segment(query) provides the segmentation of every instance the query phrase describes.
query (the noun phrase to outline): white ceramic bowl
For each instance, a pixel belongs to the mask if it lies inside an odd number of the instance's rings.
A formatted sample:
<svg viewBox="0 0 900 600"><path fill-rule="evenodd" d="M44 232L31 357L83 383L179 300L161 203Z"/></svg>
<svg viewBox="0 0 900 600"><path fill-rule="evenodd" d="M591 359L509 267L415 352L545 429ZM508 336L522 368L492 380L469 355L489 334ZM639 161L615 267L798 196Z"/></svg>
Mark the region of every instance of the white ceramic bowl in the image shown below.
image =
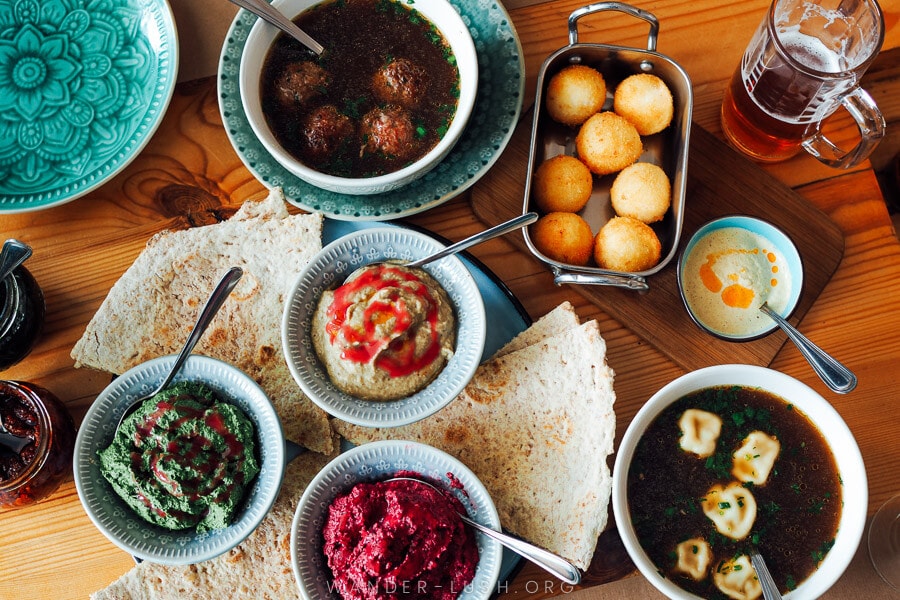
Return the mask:
<svg viewBox="0 0 900 600"><path fill-rule="evenodd" d="M190 356L176 377L175 382L186 380L203 382L212 388L220 398L240 408L252 421L256 431L260 470L231 525L223 529L200 534L191 529L175 531L156 526L143 519L122 501L101 474L97 452L111 444L120 417L133 400L153 390L167 375L176 357L172 355L147 361L122 374L103 390L88 410L78 432L74 451L73 470L77 492L84 508L92 522L115 545L138 558L164 564L186 564L204 561L226 552L241 542L257 527L274 503L283 478L285 458L285 444L280 421L268 397L253 380L237 368L216 359L198 355Z"/></svg>
<svg viewBox="0 0 900 600"><path fill-rule="evenodd" d="M286 361L294 378L308 397L329 414L358 425L373 427L392 427L412 423L434 413L455 398L470 381L480 363L486 336L486 319L483 300L476 282L461 260L455 256L446 257L422 267L444 288L452 302L457 323L456 349L448 364L428 386L409 397L392 401L367 401L349 395L337 389L331 382L313 347L311 336L312 317L322 293L337 281L342 281L356 269L367 264L387 260L409 261L429 255L445 246L425 234L398 227L378 227L359 230L342 237L327 245L301 272L285 303L285 311L282 324L282 339Z"/></svg>
<svg viewBox="0 0 900 600"><path fill-rule="evenodd" d="M651 422L669 405L689 393L712 386L737 385L759 388L785 399L807 416L823 435L833 454L841 480L843 507L834 545L814 573L784 597L793 600L812 600L818 598L835 583L845 570L855 554L865 527L868 500L866 472L858 446L850 430L832 405L811 388L790 376L767 368L747 365L720 365L694 371L672 381L651 397L630 423L619 446L613 472L613 511L617 527L627 552L644 577L667 597L678 600L697 599L661 575L642 548L633 529L629 509L627 484L628 472L637 443Z"/></svg>
<svg viewBox="0 0 900 600"><path fill-rule="evenodd" d="M274 136L264 117L260 96L260 75L264 61L274 40L280 31L259 19L249 31L240 65L239 82L241 100L250 126L262 144L277 162L294 175L315 186L338 193L356 195L377 194L397 189L424 175L438 164L451 150L464 130L474 106L478 82L478 66L476 50L468 28L453 5L446 0L429 0L416 3L411 7L423 15L439 29L451 47L456 59L460 77L460 91L456 113L446 133L434 148L414 163L394 172L369 178L351 178L328 175L307 166L287 152ZM322 0L274 0L271 4L292 19L311 7L320 4ZM327 48L327 40L317 40Z"/></svg>
<svg viewBox="0 0 900 600"><path fill-rule="evenodd" d="M293 571L303 598L310 600L329 599L335 597L329 590L331 576L323 551L323 530L329 507L336 497L350 491L357 483L379 481L406 472L416 473L452 492L464 505L470 518L488 527L499 530L500 524L496 509L486 489L471 470L451 455L428 445L407 441L380 441L358 446L340 455L323 468L307 487L299 501L292 524L291 535L291 558ZM499 542L478 532L476 539L479 552L479 560L474 579L459 596L459 600L481 600L489 598L496 592L503 550Z"/></svg>
<svg viewBox="0 0 900 600"><path fill-rule="evenodd" d="M766 250L778 257L776 265L766 264L767 268L780 265L782 271L777 273L766 273L765 276L778 279L780 285L790 284L789 290L782 294L783 303L770 302L770 306L787 319L797 306L803 285L803 268L799 252L790 238L779 228L759 218L741 215L735 215L714 219L701 226L691 237L680 255L677 267L677 280L680 295L690 317L700 328L717 337L730 341L749 341L765 336L777 328L776 322L758 310L761 301L755 298L747 309L726 308L722 323L714 323L706 318L701 307L693 305L692 297L686 290L686 279L691 277L691 283L696 289L693 298L709 298L713 295L704 290L699 274L686 267L692 252L699 242L710 233L727 228L736 228L763 237L775 246ZM739 332L732 319L752 319L753 329L745 332ZM733 244L743 248L747 240ZM784 269L789 272L790 278L785 278ZM766 262L764 257L758 257L758 262ZM748 262L742 260L741 265L746 266ZM736 277L738 273L728 272Z"/></svg>

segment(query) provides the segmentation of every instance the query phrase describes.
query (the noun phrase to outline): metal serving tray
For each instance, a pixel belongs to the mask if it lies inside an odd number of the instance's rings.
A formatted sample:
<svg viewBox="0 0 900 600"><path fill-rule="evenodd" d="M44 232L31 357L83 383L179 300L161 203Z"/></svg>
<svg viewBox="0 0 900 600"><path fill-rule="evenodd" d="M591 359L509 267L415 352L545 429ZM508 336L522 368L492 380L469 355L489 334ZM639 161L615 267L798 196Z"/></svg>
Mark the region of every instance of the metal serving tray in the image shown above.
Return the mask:
<svg viewBox="0 0 900 600"><path fill-rule="evenodd" d="M527 228L524 234L526 243L531 252L550 267L557 285L567 283L616 286L640 290L649 289L647 278L665 267L676 254L682 229L686 182L688 149L693 105L693 92L689 77L677 63L655 51L659 26L657 18L649 12L618 2L602 2L582 7L572 12L568 20L569 44L549 56L543 64L538 76L523 212L536 210L531 201L532 174L544 160L560 154L575 155L575 140L578 130L557 123L550 118L544 106L543 95L552 76L568 65L578 63L593 67L602 73L607 84L607 99L602 110L612 110L612 95L617 84L627 76L638 73L651 73L661 78L668 86L673 96L674 112L672 123L660 133L642 137L643 151L639 161L655 163L664 169L672 185L671 207L663 221L652 225L660 240L662 249L660 262L650 270L631 273L560 263L540 253L531 241ZM580 17L609 10L623 12L648 22L650 26L646 50L600 44L579 43L577 25ZM595 234L615 214L610 203L609 190L616 174L600 177L594 175L594 187L590 200L580 214L588 223Z"/></svg>

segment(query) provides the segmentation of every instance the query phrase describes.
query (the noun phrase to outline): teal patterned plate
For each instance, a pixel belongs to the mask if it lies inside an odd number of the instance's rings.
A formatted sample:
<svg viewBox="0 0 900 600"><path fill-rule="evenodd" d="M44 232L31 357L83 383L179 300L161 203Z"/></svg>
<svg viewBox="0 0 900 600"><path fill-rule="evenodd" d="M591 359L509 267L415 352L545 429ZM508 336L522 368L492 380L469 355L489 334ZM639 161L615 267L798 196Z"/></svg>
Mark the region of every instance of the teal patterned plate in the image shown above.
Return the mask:
<svg viewBox="0 0 900 600"><path fill-rule="evenodd" d="M219 63L218 88L220 110L229 139L246 167L268 187L281 187L290 202L300 208L336 219L351 221L380 221L399 218L424 211L448 201L478 181L496 161L509 141L521 112L524 92L524 60L521 44L505 9L495 0L450 0L468 26L478 54L479 76L478 91L474 108L466 129L449 155L430 172L406 186L387 193L364 196L341 194L320 189L296 177L275 161L254 135L240 102L239 67L246 38L257 17L242 8L238 13L226 37Z"/></svg>
<svg viewBox="0 0 900 600"><path fill-rule="evenodd" d="M178 66L177 34L172 11L165 0L0 0L0 213L42 209L70 201L93 190L121 171L143 148L157 128L173 94Z"/></svg>

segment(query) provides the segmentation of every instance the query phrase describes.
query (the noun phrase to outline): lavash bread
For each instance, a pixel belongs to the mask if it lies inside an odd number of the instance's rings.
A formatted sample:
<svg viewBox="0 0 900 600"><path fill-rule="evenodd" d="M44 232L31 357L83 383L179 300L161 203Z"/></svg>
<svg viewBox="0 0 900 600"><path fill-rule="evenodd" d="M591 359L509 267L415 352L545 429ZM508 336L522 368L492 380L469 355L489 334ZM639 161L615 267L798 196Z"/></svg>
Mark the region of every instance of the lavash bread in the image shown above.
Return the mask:
<svg viewBox="0 0 900 600"><path fill-rule="evenodd" d="M505 529L566 558L582 569L588 569L599 535L606 526L608 504L612 485L607 459L613 450L615 430L613 372L606 363L606 346L595 320L561 331L549 331L553 319L571 317L560 313L541 324L537 333L554 333L521 348L495 357L480 366L473 379L460 396L436 414L410 425L386 429L368 429L333 419L334 429L355 445L382 439L407 439L430 444L455 456L475 472L491 494ZM533 332L527 337L541 337Z"/></svg>
<svg viewBox="0 0 900 600"><path fill-rule="evenodd" d="M289 215L281 189L274 189L262 202L247 201L230 220L212 225L177 231L164 230L151 238L140 255L114 285L71 352L77 367L84 366L119 374L151 358L178 352L187 338L202 307L218 280L232 266L242 267L244 274L194 351L233 364L257 381L273 402L287 438L317 452L330 453L333 448L327 414L305 397L291 376L283 355L280 332L284 301L301 270L321 248L322 215L318 214Z"/></svg>
<svg viewBox="0 0 900 600"><path fill-rule="evenodd" d="M581 324L571 302L565 301L544 315L502 347L491 358L496 358L516 351L538 342L544 339L576 327Z"/></svg>
<svg viewBox="0 0 900 600"><path fill-rule="evenodd" d="M281 490L273 507L255 531L243 542L229 552L198 564L182 566L167 566L145 561L136 566L106 588L91 595L91 600L220 600L225 597L234 600L270 600L300 597L292 571L290 555L290 537L292 521L297 504L304 490L312 479L338 452L329 455L307 452L294 459L287 467ZM337 440L333 440L333 447L338 448Z"/></svg>

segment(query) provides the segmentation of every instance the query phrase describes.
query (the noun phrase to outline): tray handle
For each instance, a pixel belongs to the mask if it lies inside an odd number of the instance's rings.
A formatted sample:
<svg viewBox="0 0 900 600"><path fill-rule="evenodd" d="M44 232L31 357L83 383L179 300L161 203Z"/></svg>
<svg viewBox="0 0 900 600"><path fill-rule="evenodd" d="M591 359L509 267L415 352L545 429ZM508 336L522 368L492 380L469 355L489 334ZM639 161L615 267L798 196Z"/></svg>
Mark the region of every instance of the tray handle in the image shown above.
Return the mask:
<svg viewBox="0 0 900 600"><path fill-rule="evenodd" d="M625 13L648 22L650 26L650 30L648 34L647 49L652 52L656 51L657 40L659 28L659 23L657 18L651 13L639 8L620 2L599 2L582 7L572 12L568 18L569 44L573 45L578 43L578 37L577 22L581 17L598 12L613 10Z"/></svg>
<svg viewBox="0 0 900 600"><path fill-rule="evenodd" d="M554 265L551 269L554 276L554 281L555 285L569 284L592 285L603 285L630 289L638 291L645 291L650 289L644 277L637 275L632 275L612 273L607 273L603 274L566 272Z"/></svg>

